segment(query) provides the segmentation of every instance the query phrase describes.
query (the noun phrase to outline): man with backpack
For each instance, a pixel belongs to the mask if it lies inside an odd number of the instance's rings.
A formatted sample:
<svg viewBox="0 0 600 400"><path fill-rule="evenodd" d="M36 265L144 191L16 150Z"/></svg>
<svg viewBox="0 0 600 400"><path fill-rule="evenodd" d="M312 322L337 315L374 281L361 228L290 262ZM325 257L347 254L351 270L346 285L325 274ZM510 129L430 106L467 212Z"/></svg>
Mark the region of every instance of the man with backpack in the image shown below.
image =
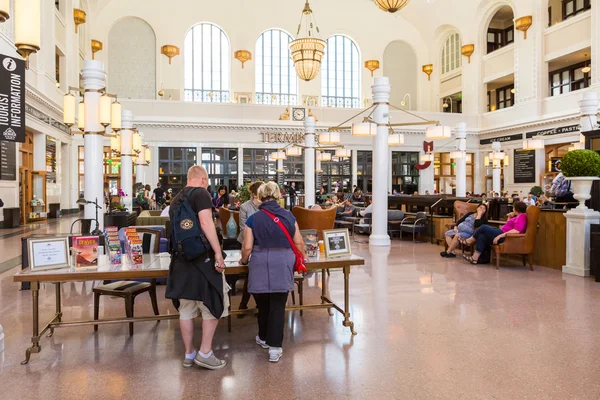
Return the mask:
<svg viewBox="0 0 600 400"><path fill-rule="evenodd" d="M195 165L188 170L186 187L178 193L172 201L169 213L172 227L170 244L171 260L166 290L166 297L173 300L175 304L179 303L180 323L181 333L185 348L184 368L196 365L213 370L225 367L226 361L217 358L212 351L212 340L220 318L228 316L229 301L227 293L228 289L224 276L225 263L212 215L212 198L206 189L208 185L208 176L204 167ZM193 343L194 326L193 319L202 315L202 341L197 352Z"/></svg>
<svg viewBox="0 0 600 400"><path fill-rule="evenodd" d="M555 178L552 183L550 190L550 194L555 197L554 201L559 203L576 202L572 191L571 184L570 180L566 179L561 171Z"/></svg>

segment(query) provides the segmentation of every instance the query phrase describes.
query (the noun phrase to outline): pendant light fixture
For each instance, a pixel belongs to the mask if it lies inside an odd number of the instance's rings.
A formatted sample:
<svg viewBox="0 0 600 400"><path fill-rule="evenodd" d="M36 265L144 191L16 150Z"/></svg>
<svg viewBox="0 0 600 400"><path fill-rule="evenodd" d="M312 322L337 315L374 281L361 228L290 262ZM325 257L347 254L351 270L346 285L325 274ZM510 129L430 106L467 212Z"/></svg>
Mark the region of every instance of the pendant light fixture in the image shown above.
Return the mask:
<svg viewBox="0 0 600 400"><path fill-rule="evenodd" d="M318 37L320 32L308 0L307 0L303 10L300 23L297 32L297 38L291 42L289 46L297 74L299 78L305 81L310 81L316 77L320 71L321 63L327 43ZM301 36L303 21L305 26L304 35Z"/></svg>
<svg viewBox="0 0 600 400"><path fill-rule="evenodd" d="M587 73L591 72L591 67L587 62L588 54L585 54L585 64L583 68L580 70L585 74L589 74Z"/></svg>
<svg viewBox="0 0 600 400"><path fill-rule="evenodd" d="M0 22L4 22L10 18L10 0L0 0Z"/></svg>
<svg viewBox="0 0 600 400"><path fill-rule="evenodd" d="M17 51L26 61L26 70L29 66L29 60L30 54L35 53L40 50L41 34L40 32L41 22L40 0L19 0L14 2L15 26L15 44Z"/></svg>
<svg viewBox="0 0 600 400"><path fill-rule="evenodd" d="M335 145L340 143L340 133L337 131L327 131L329 132L324 132L319 135L319 143L325 145Z"/></svg>
<svg viewBox="0 0 600 400"><path fill-rule="evenodd" d="M374 0L375 4L382 10L386 12L393 13L397 12L403 8L408 4L409 0Z"/></svg>

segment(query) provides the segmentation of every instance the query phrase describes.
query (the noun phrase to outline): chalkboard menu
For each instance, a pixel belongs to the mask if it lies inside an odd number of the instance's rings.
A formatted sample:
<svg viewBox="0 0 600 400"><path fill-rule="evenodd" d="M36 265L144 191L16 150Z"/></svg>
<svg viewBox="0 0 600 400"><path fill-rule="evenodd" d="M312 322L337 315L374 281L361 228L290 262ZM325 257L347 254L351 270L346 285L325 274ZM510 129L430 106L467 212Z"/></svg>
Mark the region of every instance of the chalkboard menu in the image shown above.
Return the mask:
<svg viewBox="0 0 600 400"><path fill-rule="evenodd" d="M0 180L16 180L16 146L14 142L0 141Z"/></svg>
<svg viewBox="0 0 600 400"><path fill-rule="evenodd" d="M536 176L535 172L536 168L536 163L535 150L514 150L514 183L536 183Z"/></svg>

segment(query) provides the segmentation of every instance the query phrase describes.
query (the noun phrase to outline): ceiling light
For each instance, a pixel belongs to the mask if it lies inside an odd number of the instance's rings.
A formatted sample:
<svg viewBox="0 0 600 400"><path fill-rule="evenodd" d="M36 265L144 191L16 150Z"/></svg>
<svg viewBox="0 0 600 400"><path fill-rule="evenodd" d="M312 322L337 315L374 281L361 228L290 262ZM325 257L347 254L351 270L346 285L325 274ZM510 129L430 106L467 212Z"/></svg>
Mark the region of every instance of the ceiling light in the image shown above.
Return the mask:
<svg viewBox="0 0 600 400"><path fill-rule="evenodd" d="M69 127L73 126L75 123L75 119L76 99L74 95L68 92L63 98L63 123Z"/></svg>
<svg viewBox="0 0 600 400"><path fill-rule="evenodd" d="M405 141L404 136L403 134L395 134L390 133L388 137L388 146L394 147L403 145Z"/></svg>
<svg viewBox="0 0 600 400"><path fill-rule="evenodd" d="M377 126L375 123L367 122L356 123L352 124L351 132L353 136L376 136L377 132Z"/></svg>
<svg viewBox="0 0 600 400"><path fill-rule="evenodd" d="M432 153L428 153L420 155L420 162L433 162L434 160L434 154Z"/></svg>
<svg viewBox="0 0 600 400"><path fill-rule="evenodd" d="M450 139L451 137L451 128L447 126L441 126L437 125L439 126L427 127L426 130L426 138L430 140Z"/></svg>
<svg viewBox="0 0 600 400"><path fill-rule="evenodd" d="M386 12L393 13L397 12L403 8L408 4L409 0L374 0L375 4L382 10Z"/></svg>
<svg viewBox="0 0 600 400"><path fill-rule="evenodd" d="M310 81L316 77L320 70L321 63L327 43L318 37L320 32L318 27L312 16L312 10L307 0L303 11L303 15L297 31L297 39L293 40L289 46L297 74L299 78L306 81ZM300 36L304 20L306 19L305 25L306 29L304 37Z"/></svg>
<svg viewBox="0 0 600 400"><path fill-rule="evenodd" d="M319 143L325 145L332 145L340 143L340 133L337 131L330 131L328 132L324 132L319 135Z"/></svg>
<svg viewBox="0 0 600 400"><path fill-rule="evenodd" d="M286 149L286 155L292 157L297 156L301 156L302 154L302 148L296 146L292 146L287 148Z"/></svg>
<svg viewBox="0 0 600 400"><path fill-rule="evenodd" d="M15 44L17 51L26 61L26 70L29 66L29 57L31 53L35 53L40 50L41 36L40 26L41 22L40 0L19 0L14 2L14 7L15 23L14 27L15 33Z"/></svg>
<svg viewBox="0 0 600 400"><path fill-rule="evenodd" d="M0 22L4 22L10 18L10 0L0 0Z"/></svg>
<svg viewBox="0 0 600 400"><path fill-rule="evenodd" d="M465 153L462 151L451 151L450 154L450 158L453 159L460 159L465 158Z"/></svg>
<svg viewBox="0 0 600 400"><path fill-rule="evenodd" d="M584 67L580 70L585 74L591 72L591 68L587 63L588 54L586 53L585 55L586 63Z"/></svg>
<svg viewBox="0 0 600 400"><path fill-rule="evenodd" d="M271 159L277 161L281 160L285 160L287 159L285 151L276 151L271 153Z"/></svg>
<svg viewBox="0 0 600 400"><path fill-rule="evenodd" d="M545 148L544 141L540 139L527 139L523 141L523 149L526 150L536 150L543 149Z"/></svg>
<svg viewBox="0 0 600 400"><path fill-rule="evenodd" d="M318 160L321 161L331 161L332 157L332 154L328 152L321 152L318 157Z"/></svg>
<svg viewBox="0 0 600 400"><path fill-rule="evenodd" d="M335 152L335 156L342 159L350 158L351 156L351 150L342 148L343 149L337 149Z"/></svg>

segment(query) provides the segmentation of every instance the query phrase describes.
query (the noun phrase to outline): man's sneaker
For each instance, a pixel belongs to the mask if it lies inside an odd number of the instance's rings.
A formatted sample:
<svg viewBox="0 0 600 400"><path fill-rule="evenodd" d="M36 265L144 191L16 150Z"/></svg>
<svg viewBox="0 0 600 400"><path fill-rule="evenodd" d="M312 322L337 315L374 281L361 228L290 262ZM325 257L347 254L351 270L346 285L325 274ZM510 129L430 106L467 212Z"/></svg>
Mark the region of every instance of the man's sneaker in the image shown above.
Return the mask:
<svg viewBox="0 0 600 400"><path fill-rule="evenodd" d="M206 369L215 370L220 369L226 366L226 361L218 359L213 353L209 358L204 358L200 355L199 351L193 362L197 365Z"/></svg>
<svg viewBox="0 0 600 400"><path fill-rule="evenodd" d="M283 350L280 346L279 348L271 347L269 350L269 361L275 363L279 361L283 354Z"/></svg>
<svg viewBox="0 0 600 400"><path fill-rule="evenodd" d="M186 358L184 358L183 365L183 367L188 368L193 366L194 364L194 359Z"/></svg>
<svg viewBox="0 0 600 400"><path fill-rule="evenodd" d="M256 336L255 341L256 339L256 344L260 346L264 349L268 349L269 347L266 343L266 342L260 339L259 336Z"/></svg>

